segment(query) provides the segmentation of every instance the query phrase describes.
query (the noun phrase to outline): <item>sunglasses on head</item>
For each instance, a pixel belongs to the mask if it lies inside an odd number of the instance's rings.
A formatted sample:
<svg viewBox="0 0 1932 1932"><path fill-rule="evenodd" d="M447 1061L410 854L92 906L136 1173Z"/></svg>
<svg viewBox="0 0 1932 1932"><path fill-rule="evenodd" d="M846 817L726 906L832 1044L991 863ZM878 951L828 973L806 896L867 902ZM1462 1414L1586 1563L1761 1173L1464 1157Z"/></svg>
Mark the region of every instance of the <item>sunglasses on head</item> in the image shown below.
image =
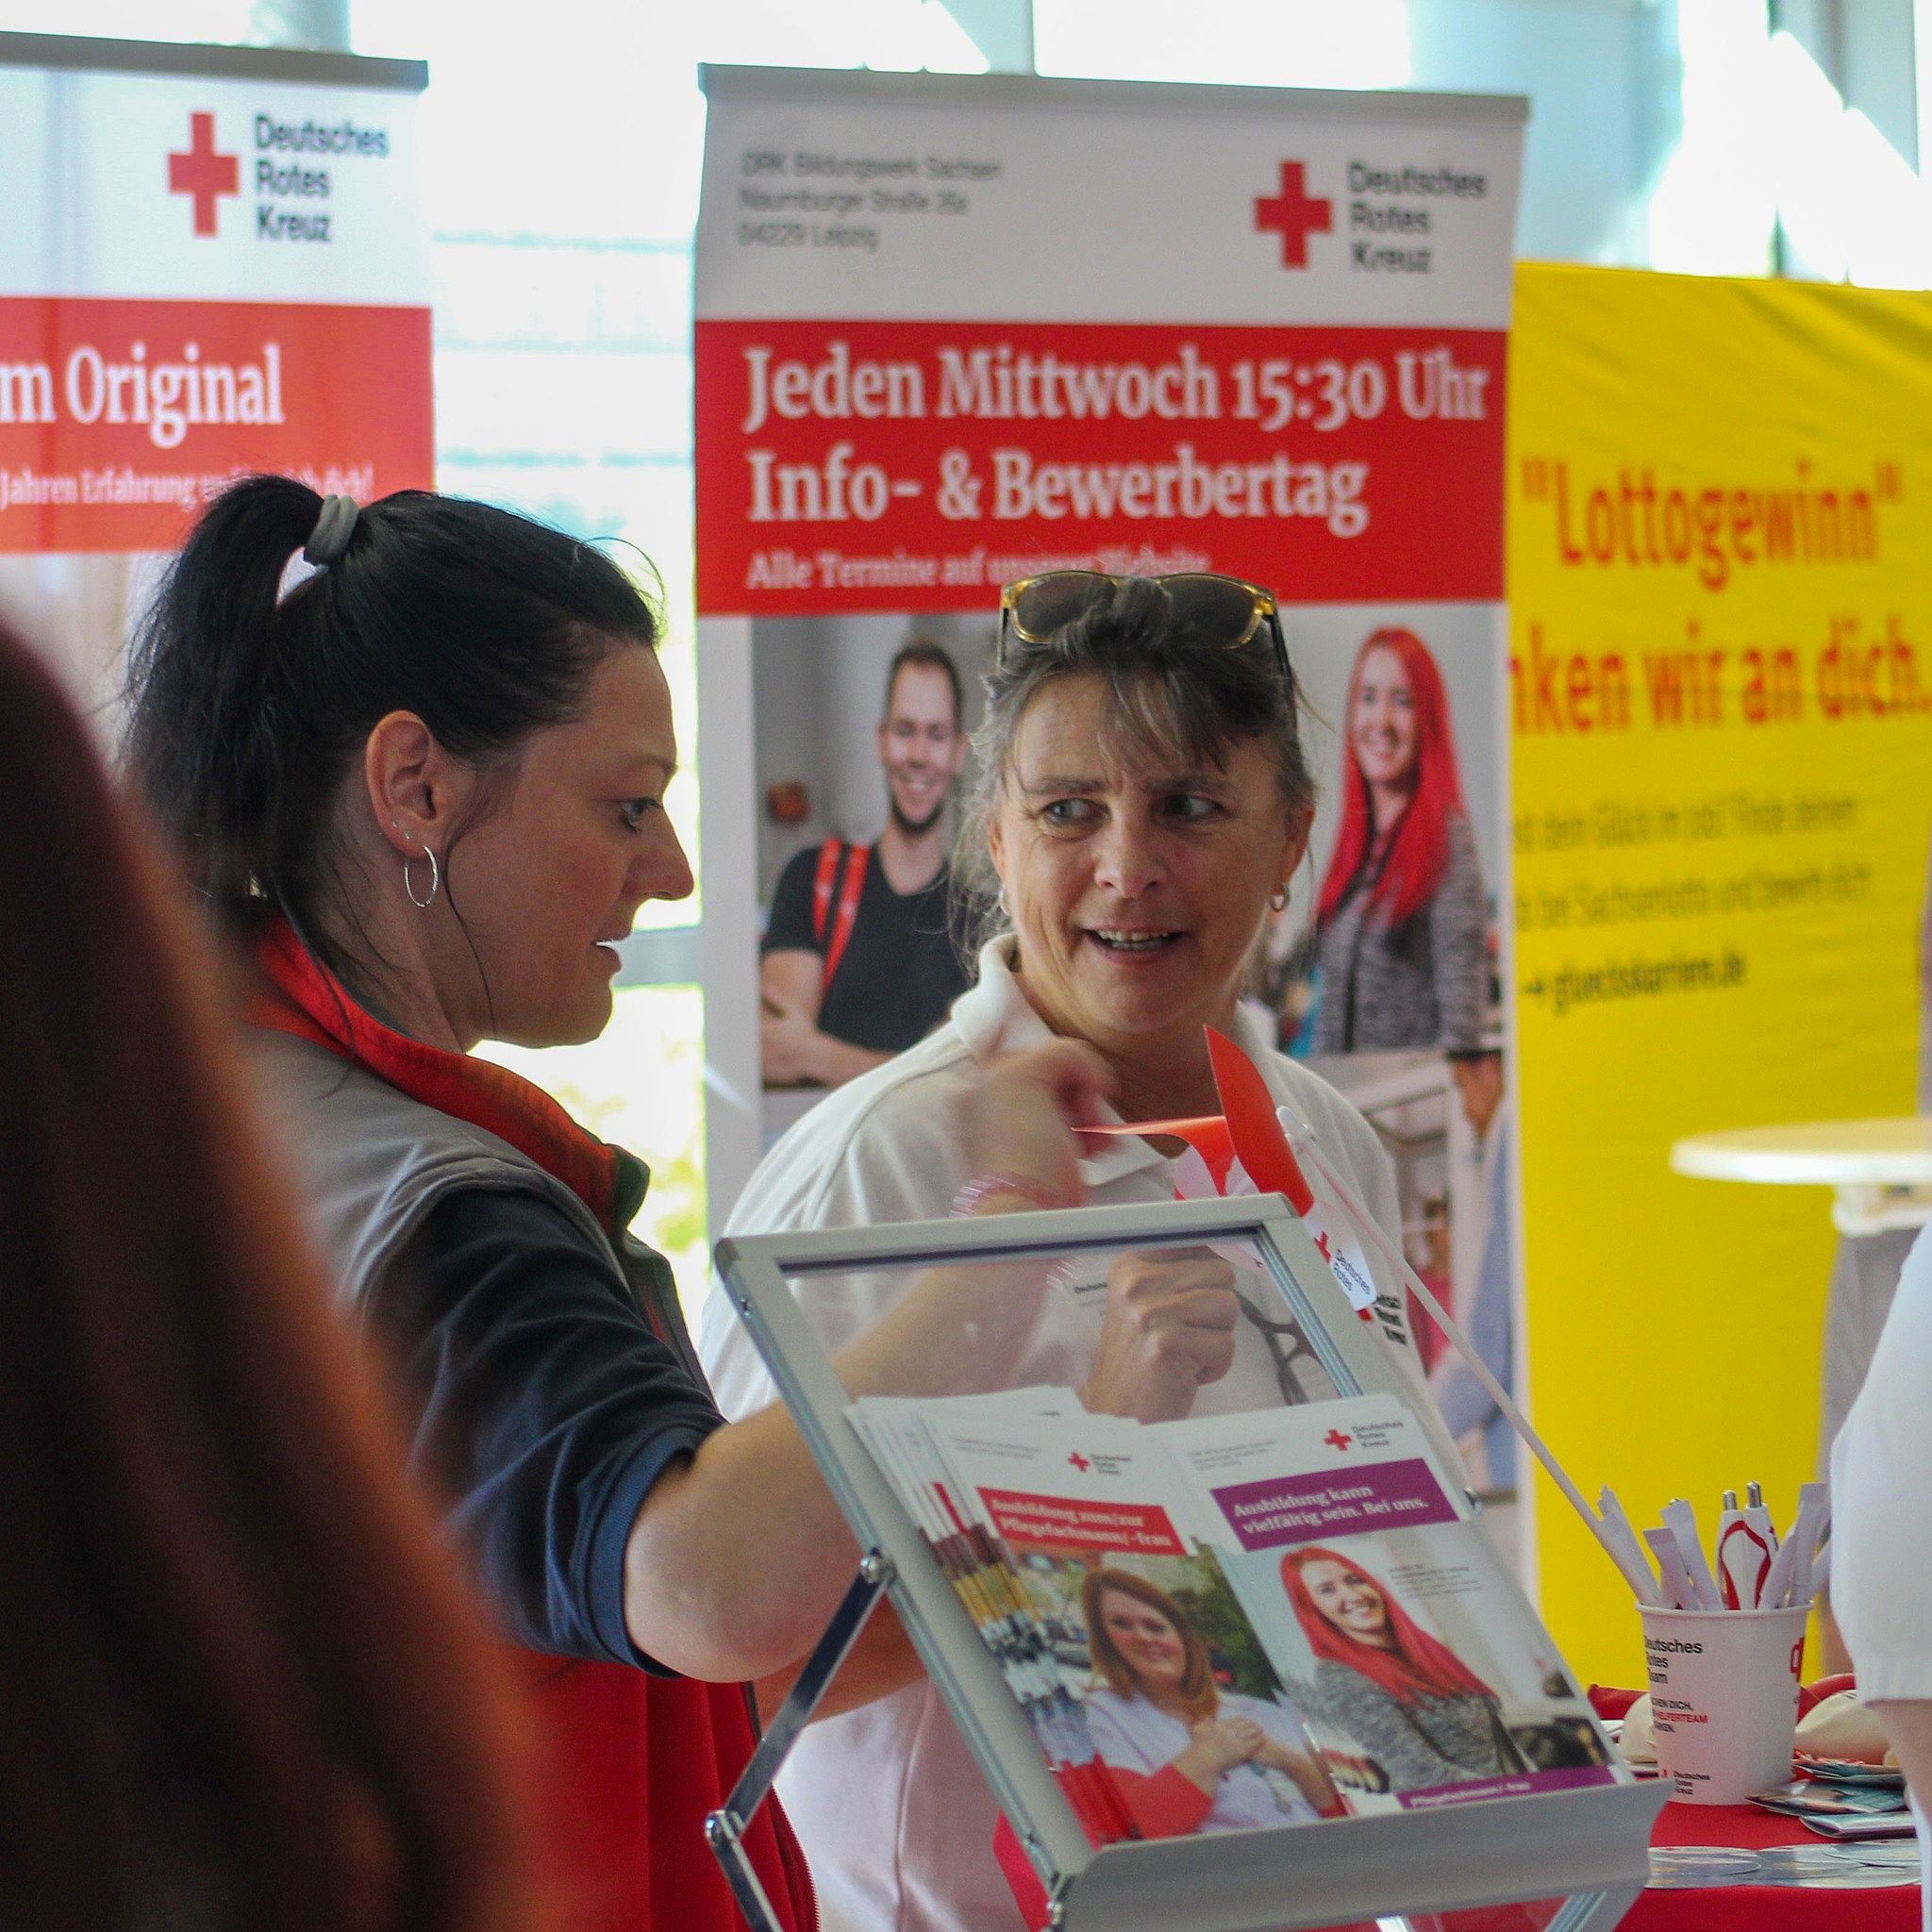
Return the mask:
<svg viewBox="0 0 1932 1932"><path fill-rule="evenodd" d="M1269 590L1230 576L1208 573L1178 573L1145 579L1164 588L1177 617L1210 647L1237 649L1246 645L1264 625L1269 631L1276 665L1285 685L1293 686L1276 600ZM1065 569L1016 580L1002 589L995 668L1004 668L1009 637L1036 645L1084 614L1127 578L1099 572Z"/></svg>

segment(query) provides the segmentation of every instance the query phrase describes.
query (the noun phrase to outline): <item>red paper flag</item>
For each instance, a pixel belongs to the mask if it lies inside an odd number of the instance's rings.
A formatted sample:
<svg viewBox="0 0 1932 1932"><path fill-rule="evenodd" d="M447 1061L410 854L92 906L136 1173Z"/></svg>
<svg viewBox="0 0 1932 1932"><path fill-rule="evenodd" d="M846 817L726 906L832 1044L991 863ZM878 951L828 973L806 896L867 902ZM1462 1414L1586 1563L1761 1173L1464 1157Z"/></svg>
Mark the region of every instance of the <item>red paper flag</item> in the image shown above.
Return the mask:
<svg viewBox="0 0 1932 1932"><path fill-rule="evenodd" d="M1206 1027L1212 1067L1234 1152L1259 1192L1282 1192L1299 1216L1307 1216L1314 1203L1314 1195L1293 1156L1276 1115L1275 1102L1259 1071L1232 1041L1211 1027Z"/></svg>
<svg viewBox="0 0 1932 1932"><path fill-rule="evenodd" d="M1228 1173L1236 1154L1226 1120L1221 1115L1097 1125L1081 1130L1090 1133L1147 1137L1167 1136L1183 1140L1198 1154L1211 1174L1218 1191L1225 1192Z"/></svg>

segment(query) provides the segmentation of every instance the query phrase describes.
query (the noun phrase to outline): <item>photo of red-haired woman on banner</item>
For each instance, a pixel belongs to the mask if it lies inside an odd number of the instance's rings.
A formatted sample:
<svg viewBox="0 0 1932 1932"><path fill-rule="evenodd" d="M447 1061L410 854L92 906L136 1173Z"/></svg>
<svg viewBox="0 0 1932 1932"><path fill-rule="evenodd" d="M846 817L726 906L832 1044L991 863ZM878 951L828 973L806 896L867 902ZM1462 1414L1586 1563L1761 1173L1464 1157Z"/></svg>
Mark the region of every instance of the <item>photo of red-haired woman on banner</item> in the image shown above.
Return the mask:
<svg viewBox="0 0 1932 1932"><path fill-rule="evenodd" d="M1513 1295L1508 1202L1510 1133L1498 989L1495 888L1508 874L1501 729L1501 641L1490 614L1441 605L1298 608L1290 625L1310 723L1310 752L1326 773L1310 835L1311 879L1294 891L1272 938L1262 985L1285 1046L1345 1092L1377 1129L1396 1166L1409 1261L1506 1383L1513 1377ZM1419 1306L1409 1315L1432 1383L1503 1548L1513 1544L1514 1441L1505 1420Z"/></svg>
<svg viewBox="0 0 1932 1932"><path fill-rule="evenodd" d="M1436 660L1414 630L1391 625L1372 632L1357 655L1348 684L1339 791L1340 824L1321 885L1316 920L1320 994L1310 1046L1318 1055L1437 1047L1453 1056L1480 1052L1489 996L1486 891L1458 769L1446 690Z"/></svg>

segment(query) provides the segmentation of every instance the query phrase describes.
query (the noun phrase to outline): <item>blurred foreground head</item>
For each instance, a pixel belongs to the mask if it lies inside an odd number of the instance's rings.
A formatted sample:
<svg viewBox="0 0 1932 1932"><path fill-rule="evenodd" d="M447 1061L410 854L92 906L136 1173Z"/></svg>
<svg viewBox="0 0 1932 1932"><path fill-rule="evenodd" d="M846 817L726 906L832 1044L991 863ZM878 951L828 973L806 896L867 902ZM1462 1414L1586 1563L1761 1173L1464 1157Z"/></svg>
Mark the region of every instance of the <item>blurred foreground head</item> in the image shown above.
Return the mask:
<svg viewBox="0 0 1932 1932"><path fill-rule="evenodd" d="M525 1886L514 1719L489 1637L444 1556L429 1511L402 1484L402 1453L383 1401L356 1369L247 1103L207 949L168 900L146 836L112 797L92 743L45 671L0 626L0 1924L51 1932L192 1924L200 1932L521 1932L538 1922Z"/></svg>

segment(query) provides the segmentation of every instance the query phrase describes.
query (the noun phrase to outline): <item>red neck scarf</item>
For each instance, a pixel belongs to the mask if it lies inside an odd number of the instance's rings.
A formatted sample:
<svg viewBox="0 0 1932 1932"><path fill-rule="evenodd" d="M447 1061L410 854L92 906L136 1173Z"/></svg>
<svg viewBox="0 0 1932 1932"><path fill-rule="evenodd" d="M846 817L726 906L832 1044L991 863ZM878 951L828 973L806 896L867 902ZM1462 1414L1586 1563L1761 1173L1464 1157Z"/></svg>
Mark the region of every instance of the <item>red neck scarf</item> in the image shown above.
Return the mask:
<svg viewBox="0 0 1932 1932"><path fill-rule="evenodd" d="M537 1844L538 1857L575 1932L731 1932L744 1923L705 1837L707 1815L724 1803L758 1740L742 1687L655 1676L628 1665L516 1651L545 1768ZM647 1179L641 1162L583 1130L550 1096L505 1068L410 1040L369 1015L278 918L266 925L256 951L262 982L255 1023L309 1041L366 1068L412 1098L496 1135L573 1191L613 1236L636 1212ZM747 1852L786 1932L814 1932L815 1907L804 1859L774 1798L767 1802L746 1834Z"/></svg>
<svg viewBox="0 0 1932 1932"><path fill-rule="evenodd" d="M426 1106L491 1132L570 1189L612 1234L628 1223L641 1200L647 1177L640 1162L586 1131L550 1096L520 1075L492 1062L426 1045L379 1022L311 955L287 923L277 917L265 925L255 955L263 984L252 1016L256 1024L308 1040L358 1064Z"/></svg>

